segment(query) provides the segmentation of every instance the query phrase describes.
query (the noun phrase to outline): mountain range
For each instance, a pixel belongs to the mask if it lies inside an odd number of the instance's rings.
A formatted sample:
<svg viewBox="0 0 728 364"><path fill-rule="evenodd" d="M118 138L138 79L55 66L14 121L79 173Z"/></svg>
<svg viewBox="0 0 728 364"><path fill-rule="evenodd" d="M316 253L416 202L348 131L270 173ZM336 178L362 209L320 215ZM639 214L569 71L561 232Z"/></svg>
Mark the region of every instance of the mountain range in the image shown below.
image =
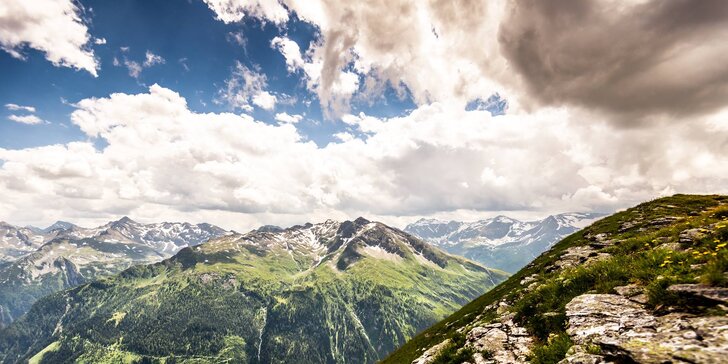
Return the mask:
<svg viewBox="0 0 728 364"><path fill-rule="evenodd" d="M27 311L36 300L48 294L67 288L73 287L96 278L117 273L133 265L157 262L169 257L185 247L197 245L211 238L222 236L231 233L223 229L209 224L170 223L142 224L125 217L95 228L87 229L65 222L57 222L45 229L30 227L16 227L6 223L0 223L0 255L4 261L0 265L0 327L6 325Z"/></svg>
<svg viewBox="0 0 728 364"><path fill-rule="evenodd" d="M463 256L478 262L486 266L514 273L563 238L588 225L604 215L597 213L565 213L549 216L545 219L533 221L520 221L503 215L473 222L445 221L433 219L422 219L405 227L404 231L419 237L452 254Z"/></svg>
<svg viewBox="0 0 728 364"><path fill-rule="evenodd" d="M0 332L0 363L25 362L55 363L71 360L77 362L233 362L370 363L381 359L419 332L507 278L507 274L446 253L409 234L383 224L360 218L352 221L299 225L284 229L268 227L242 234L233 233L214 238L197 246L183 248L175 255L158 263L133 266L116 275L108 276L41 298L27 313ZM139 254L147 254L138 244Z"/></svg>

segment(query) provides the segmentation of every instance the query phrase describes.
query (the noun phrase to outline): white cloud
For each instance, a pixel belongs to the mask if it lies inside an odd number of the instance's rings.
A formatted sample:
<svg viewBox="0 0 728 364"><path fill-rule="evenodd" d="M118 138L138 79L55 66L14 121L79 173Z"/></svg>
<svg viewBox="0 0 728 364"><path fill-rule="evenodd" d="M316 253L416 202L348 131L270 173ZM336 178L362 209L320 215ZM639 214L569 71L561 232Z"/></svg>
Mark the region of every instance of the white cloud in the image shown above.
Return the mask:
<svg viewBox="0 0 728 364"><path fill-rule="evenodd" d="M139 79L144 69L146 69L161 64L165 64L166 60L162 57L153 53L149 49L145 53L145 59L141 63L128 58L127 55L123 55L123 60L121 63L117 57L113 57L113 65L119 67L123 65L127 69L130 76L136 79ZM124 53L128 53L130 47L120 47L121 51ZM187 66L182 62L184 68L188 70Z"/></svg>
<svg viewBox="0 0 728 364"><path fill-rule="evenodd" d="M277 97L265 90L267 83L267 79L265 75L247 67L237 60L230 77L225 81L225 85L223 89L219 90L219 98L216 102L224 102L235 109L240 109L249 112L253 110L252 104L269 111L274 109L277 101Z"/></svg>
<svg viewBox="0 0 728 364"><path fill-rule="evenodd" d="M284 57L285 58L289 73L290 72L294 72L299 69L303 68L305 63L302 57L300 48L296 42L285 37L276 36L271 43L272 48L279 50Z"/></svg>
<svg viewBox="0 0 728 364"><path fill-rule="evenodd" d="M43 120L38 117L34 115L12 115L8 116L9 121L10 120L19 123L31 125L40 124L44 122L44 120Z"/></svg>
<svg viewBox="0 0 728 364"><path fill-rule="evenodd" d="M344 142L348 142L354 140L355 138L355 136L348 132L339 132L334 134L334 138L337 140Z"/></svg>
<svg viewBox="0 0 728 364"><path fill-rule="evenodd" d="M158 64L164 64L166 60L162 57L151 52L151 51L147 50L145 54L145 60L143 64L144 68L148 68Z"/></svg>
<svg viewBox="0 0 728 364"><path fill-rule="evenodd" d="M475 216L490 211L516 211L542 214L572 210L611 210L670 192L728 192L728 129L715 128L716 116L665 129L663 125L627 131L614 127L595 114L573 109L547 108L530 113L516 112L493 118L488 111L467 111L445 102L421 106L406 116L385 120L363 114L346 116L349 127L365 133L363 138L344 132L336 135L339 141L320 147L302 137L292 124L268 125L245 115L190 112L185 99L171 90L155 85L147 93L86 99L78 102L70 120L89 136L101 138L109 145L98 151L92 141L17 150L0 149L0 195L8 197L0 209L0 216L13 216L20 223L35 223L62 217L81 222L127 214L149 220L168 219L203 220L242 230L264 223L286 224L365 215L393 223L409 216L443 214Z"/></svg>
<svg viewBox="0 0 728 364"><path fill-rule="evenodd" d="M136 79L138 79L141 75L142 69L143 71L143 66L137 62L125 58L123 64L124 62L124 65L128 70L130 76Z"/></svg>
<svg viewBox="0 0 728 364"><path fill-rule="evenodd" d="M46 59L57 66L64 66L87 71L96 77L99 69L99 64L89 46L91 39L87 27L79 15L80 11L75 2L71 0L5 0L0 3L0 47L14 57L24 59L22 51L25 46L44 52Z"/></svg>
<svg viewBox="0 0 728 364"><path fill-rule="evenodd" d="M105 38L94 38L94 44L99 45L105 45L107 42Z"/></svg>
<svg viewBox="0 0 728 364"><path fill-rule="evenodd" d="M7 103L9 104L5 104L6 109L13 111L26 111L31 113L35 113L36 111L35 107L29 106L25 106L12 103Z"/></svg>
<svg viewBox="0 0 728 364"><path fill-rule="evenodd" d="M306 80L308 89L313 92L317 93L320 100L326 116L332 118L339 117L349 111L349 104L355 93L359 90L360 86L359 82L360 76L356 72L342 70L336 72L336 78L328 79L321 76L327 76L323 72L324 63L317 55L313 53L309 56L309 60L304 60L303 56L300 52L300 47L293 41L284 37L276 37L271 41L271 46L279 51L285 57L287 66L289 72L294 72L302 70Z"/></svg>
<svg viewBox="0 0 728 364"><path fill-rule="evenodd" d="M378 98L388 84L402 96L411 95L417 104L423 105L433 101L465 103L475 98L486 98L495 92L508 93L509 89L502 79L510 78L506 61L499 51L497 37L505 1L467 1L461 2L397 0L392 1L342 2L327 0L288 0L285 4L303 20L315 25L320 29L321 37L312 43L304 53L298 51L298 45L288 39L280 37L274 39L273 44L285 57L289 69L303 69L309 81L309 88L317 93L322 105L329 116L338 117L348 112L348 103L357 95L365 99Z"/></svg>
<svg viewBox="0 0 728 364"><path fill-rule="evenodd" d="M254 95L252 99L252 103L266 110L274 110L277 99L276 96L266 91L262 91Z"/></svg>
<svg viewBox="0 0 728 364"><path fill-rule="evenodd" d="M217 18L225 23L232 23L241 21L246 15L264 21L270 21L277 24L281 24L286 23L289 17L287 11L278 0L203 0L212 11L216 13Z"/></svg>
<svg viewBox="0 0 728 364"><path fill-rule="evenodd" d="M229 41L240 46L245 47L247 43L247 39L242 31L239 31L235 32L229 32L227 36L228 41Z"/></svg>
<svg viewBox="0 0 728 364"><path fill-rule="evenodd" d="M275 120L276 120L282 123L288 123L293 124L297 123L303 119L302 115L295 114L291 115L285 112L281 112L283 113L277 113L275 116Z"/></svg>

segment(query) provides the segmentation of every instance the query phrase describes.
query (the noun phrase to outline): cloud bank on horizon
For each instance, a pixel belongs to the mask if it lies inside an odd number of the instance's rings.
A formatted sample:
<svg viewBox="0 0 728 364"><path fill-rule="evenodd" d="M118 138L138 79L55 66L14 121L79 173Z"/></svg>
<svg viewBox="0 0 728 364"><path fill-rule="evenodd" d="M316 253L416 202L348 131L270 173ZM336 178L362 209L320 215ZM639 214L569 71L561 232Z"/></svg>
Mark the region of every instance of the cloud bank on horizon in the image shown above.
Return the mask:
<svg viewBox="0 0 728 364"><path fill-rule="evenodd" d="M469 218L497 211L539 214L577 210L608 211L670 193L727 193L728 185L728 2L717 0L550 1L516 0L488 1L398 0L343 3L329 0L203 0L222 28L249 22L269 31L265 40L230 31L228 38L247 51L233 62L210 102L228 107L223 111L205 111L189 105L195 94L179 92L170 81L140 85L141 91L92 95L73 102L69 122L82 136L70 142L19 148L0 147L0 217L24 223L43 223L61 218L93 223L123 214L148 219L207 221L240 230L264 223L287 224L364 215L399 224L423 215ZM114 39L95 35L83 7L69 0L44 7L17 0L0 4L0 46L14 58L25 59L27 49L39 50L52 65L75 69L103 79L105 70L93 49ZM274 72L244 47L257 42L275 53L282 71ZM173 67L169 56L146 50L147 67ZM382 116L371 110L409 99L413 106L398 109L396 115ZM12 100L0 100L13 113L37 111ZM325 142L312 141L304 124L330 135ZM298 93L273 86L280 79L294 79ZM311 42L301 43L303 25L310 27ZM318 106L322 115L313 121L305 112ZM55 42L42 36L61 26ZM25 115L26 124L42 123L36 115Z"/></svg>

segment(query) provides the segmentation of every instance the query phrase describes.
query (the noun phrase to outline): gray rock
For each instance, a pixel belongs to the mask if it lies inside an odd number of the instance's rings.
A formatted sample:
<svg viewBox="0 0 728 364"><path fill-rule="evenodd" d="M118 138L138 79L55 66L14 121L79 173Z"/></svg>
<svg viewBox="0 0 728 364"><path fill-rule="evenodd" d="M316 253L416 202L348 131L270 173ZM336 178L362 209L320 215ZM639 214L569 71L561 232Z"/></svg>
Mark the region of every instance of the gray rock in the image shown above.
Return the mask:
<svg viewBox="0 0 728 364"><path fill-rule="evenodd" d="M581 352L582 353L577 353L573 355L568 355L565 359L561 360L558 364L601 364L608 363L603 356Z"/></svg>
<svg viewBox="0 0 728 364"><path fill-rule="evenodd" d="M412 360L412 364L428 364L433 362L437 356L443 349L449 345L451 339L447 339L442 342L432 347L427 350L418 358L413 361Z"/></svg>
<svg viewBox="0 0 728 364"><path fill-rule="evenodd" d="M680 243L687 244L691 244L704 238L706 235L707 230L700 228L692 228L694 229L689 229L682 231L679 235L678 239Z"/></svg>
<svg viewBox="0 0 728 364"><path fill-rule="evenodd" d="M519 326L513 322L511 314L501 317L500 324L493 323L483 326L479 326L474 328L467 334L465 346L471 348L477 352L487 351L493 355L488 359L474 355L475 363L526 363L532 344L532 340L525 328Z"/></svg>
<svg viewBox="0 0 728 364"><path fill-rule="evenodd" d="M537 280L538 274L533 274L531 275L526 277L521 280L520 283L523 286L527 286Z"/></svg>
<svg viewBox="0 0 728 364"><path fill-rule="evenodd" d="M627 297L632 297L637 295L641 293L643 293L644 289L642 286L634 284L629 284L631 285L621 286L615 287L614 289L619 295Z"/></svg>
<svg viewBox="0 0 728 364"><path fill-rule="evenodd" d="M567 332L578 345L597 344L606 356L622 357L640 363L666 363L670 362L709 363L725 363L728 356L728 317L724 316L697 317L680 313L676 313L657 317L648 312L643 306L619 295L601 294L586 294L574 298L566 307L568 322Z"/></svg>
<svg viewBox="0 0 728 364"><path fill-rule="evenodd" d="M496 311L497 314L500 315L506 313L510 309L510 305L503 301L500 301Z"/></svg>
<svg viewBox="0 0 728 364"><path fill-rule="evenodd" d="M728 288L707 286L698 284L676 284L667 288L668 291L675 292L682 295L697 297L703 298L723 303L728 303Z"/></svg>
<svg viewBox="0 0 728 364"><path fill-rule="evenodd" d="M673 243L664 243L657 246L656 249L662 249L670 251L683 251L685 250L681 244L676 242L671 242Z"/></svg>
<svg viewBox="0 0 728 364"><path fill-rule="evenodd" d="M658 218L647 223L649 224L646 225L653 227L660 227L669 225L681 219L679 217L671 216L666 216L664 217Z"/></svg>
<svg viewBox="0 0 728 364"><path fill-rule="evenodd" d="M564 269L575 267L582 264L587 264L604 259L608 259L611 255L597 251L597 250L589 246L578 246L574 247L568 248L554 264L557 268Z"/></svg>
<svg viewBox="0 0 728 364"><path fill-rule="evenodd" d="M636 219L632 221L628 221L621 224L619 230L620 233L627 231L641 223L641 220Z"/></svg>

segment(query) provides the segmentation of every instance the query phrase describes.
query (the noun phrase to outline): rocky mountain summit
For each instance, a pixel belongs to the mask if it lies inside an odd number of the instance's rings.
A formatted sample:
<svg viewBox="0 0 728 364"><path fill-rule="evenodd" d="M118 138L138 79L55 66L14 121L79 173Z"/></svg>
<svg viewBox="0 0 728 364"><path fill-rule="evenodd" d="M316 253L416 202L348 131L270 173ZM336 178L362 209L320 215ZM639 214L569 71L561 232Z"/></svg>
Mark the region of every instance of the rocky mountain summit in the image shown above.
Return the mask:
<svg viewBox="0 0 728 364"><path fill-rule="evenodd" d="M508 272L515 272L563 238L588 225L603 215L595 213L565 213L551 216L541 220L531 221L521 221L505 216L499 216L474 222L444 221L433 219L422 219L407 226L404 230L427 241L436 246L450 253L463 256L476 261L486 266L504 270Z"/></svg>
<svg viewBox="0 0 728 364"><path fill-rule="evenodd" d="M57 231L45 231L42 229L36 229L29 227L19 227L0 221L0 266L6 263L11 262L33 252L34 251L57 235Z"/></svg>
<svg viewBox="0 0 728 364"><path fill-rule="evenodd" d="M408 339L507 278L507 274L446 253L409 234L382 224L361 218L352 221L333 221L282 228L265 227L244 234L232 233L180 251L172 257L156 264L134 266L118 274L47 296L35 303L28 313L0 332L0 363L27 362L54 363L73 358L78 362L109 363L128 362L247 363L293 362L308 363L370 363L381 359Z"/></svg>
<svg viewBox="0 0 728 364"><path fill-rule="evenodd" d="M387 363L564 363L725 363L728 356L728 197L678 195L645 203L603 219L561 241L508 280L411 340L382 362Z"/></svg>

